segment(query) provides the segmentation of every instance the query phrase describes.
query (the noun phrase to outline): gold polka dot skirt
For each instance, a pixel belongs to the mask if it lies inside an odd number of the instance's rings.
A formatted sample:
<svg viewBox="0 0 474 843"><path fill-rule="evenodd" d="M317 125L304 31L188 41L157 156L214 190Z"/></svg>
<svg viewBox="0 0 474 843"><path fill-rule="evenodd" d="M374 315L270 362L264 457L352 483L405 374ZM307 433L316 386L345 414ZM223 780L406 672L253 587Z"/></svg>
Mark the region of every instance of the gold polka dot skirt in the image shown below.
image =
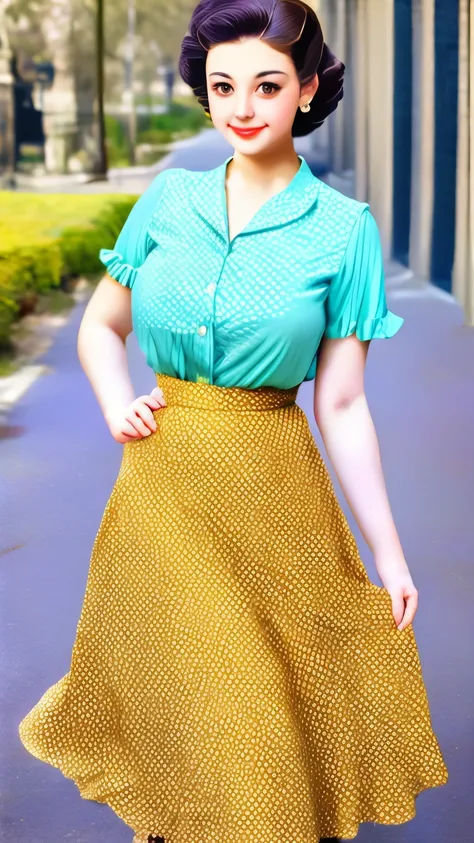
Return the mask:
<svg viewBox="0 0 474 843"><path fill-rule="evenodd" d="M157 432L124 445L121 465L93 546L85 595L68 673L47 690L18 726L25 749L76 782L81 797L107 803L140 838L155 834L169 843L318 843L321 837L355 838L360 823L401 824L415 817L415 799L422 790L447 783L448 773L433 729L413 628L396 629L388 591L370 581L303 410L295 403L297 389L227 387L156 375L167 406L154 412Z"/></svg>

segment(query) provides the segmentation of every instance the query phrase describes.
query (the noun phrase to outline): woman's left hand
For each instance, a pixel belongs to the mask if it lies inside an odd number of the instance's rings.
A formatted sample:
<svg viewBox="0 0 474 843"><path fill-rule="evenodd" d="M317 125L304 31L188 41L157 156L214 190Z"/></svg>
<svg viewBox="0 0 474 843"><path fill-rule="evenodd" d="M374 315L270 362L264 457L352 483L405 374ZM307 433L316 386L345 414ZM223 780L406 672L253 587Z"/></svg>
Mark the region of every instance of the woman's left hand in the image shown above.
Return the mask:
<svg viewBox="0 0 474 843"><path fill-rule="evenodd" d="M418 592L414 584L406 562L403 556L394 558L384 554L383 558L375 558L376 569L384 586L390 595L392 602L392 610L394 619L398 629L402 630L412 623L418 607Z"/></svg>

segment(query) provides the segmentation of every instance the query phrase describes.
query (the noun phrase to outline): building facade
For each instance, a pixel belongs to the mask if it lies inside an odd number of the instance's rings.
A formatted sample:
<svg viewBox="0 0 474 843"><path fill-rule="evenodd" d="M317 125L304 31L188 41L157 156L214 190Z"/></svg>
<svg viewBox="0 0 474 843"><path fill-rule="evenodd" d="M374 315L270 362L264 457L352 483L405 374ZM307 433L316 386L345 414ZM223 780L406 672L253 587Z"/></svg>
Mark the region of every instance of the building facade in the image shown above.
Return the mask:
<svg viewBox="0 0 474 843"><path fill-rule="evenodd" d="M369 202L380 229L386 258L393 258L410 268L417 276L430 281L454 296L462 306L467 326L474 323L474 0L320 0L319 8L327 42L346 65L346 90L342 106L333 116L329 133L329 153L332 170L337 174L353 173L353 195L360 200Z"/></svg>

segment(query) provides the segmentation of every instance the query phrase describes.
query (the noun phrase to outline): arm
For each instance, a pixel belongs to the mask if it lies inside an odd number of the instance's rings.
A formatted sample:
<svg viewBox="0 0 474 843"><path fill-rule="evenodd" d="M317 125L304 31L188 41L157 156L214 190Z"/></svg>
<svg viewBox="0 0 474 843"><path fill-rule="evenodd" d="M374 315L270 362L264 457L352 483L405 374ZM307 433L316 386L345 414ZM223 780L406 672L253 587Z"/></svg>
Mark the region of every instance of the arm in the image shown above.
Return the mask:
<svg viewBox="0 0 474 843"><path fill-rule="evenodd" d="M404 556L393 519L383 475L378 440L364 390L364 371L370 341L361 341L354 334L342 339L323 338L320 347L314 393L314 415L328 454L348 503L364 538L376 558L387 555L393 558Z"/></svg>
<svg viewBox="0 0 474 843"><path fill-rule="evenodd" d="M370 340L362 341L354 334L343 338L323 338L320 348L314 394L314 415L328 454L351 510L366 541L373 553L378 574L391 597L393 616L400 631L412 622L418 606L418 593L413 583L393 519L384 479L377 436L364 391L364 372Z"/></svg>
<svg viewBox="0 0 474 843"><path fill-rule="evenodd" d="M370 340L391 338L400 328L405 320L388 310L385 293L383 255L378 229L369 207L364 206L351 232L343 259L336 274L330 278L325 307L326 323L323 337L319 348L314 400L314 414L330 459L347 500L362 533L374 555L377 571L392 600L393 614L399 629L411 624L417 608L417 593L408 569L392 515L384 479L377 436L367 403L364 387L364 372Z"/></svg>
<svg viewBox="0 0 474 843"><path fill-rule="evenodd" d="M128 334L132 332L131 307L131 291L106 274L100 281L88 303L80 325L77 343L78 356L82 367L89 380L107 423L111 415L119 408L127 406L134 400L134 393L128 370L125 340Z"/></svg>

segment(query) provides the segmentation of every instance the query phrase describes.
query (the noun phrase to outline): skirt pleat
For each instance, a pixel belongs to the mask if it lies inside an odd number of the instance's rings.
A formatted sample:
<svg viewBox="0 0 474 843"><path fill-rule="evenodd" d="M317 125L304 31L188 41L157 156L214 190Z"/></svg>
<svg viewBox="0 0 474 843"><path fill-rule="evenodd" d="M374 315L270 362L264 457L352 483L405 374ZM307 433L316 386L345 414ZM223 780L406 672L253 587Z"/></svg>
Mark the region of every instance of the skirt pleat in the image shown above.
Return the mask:
<svg viewBox="0 0 474 843"><path fill-rule="evenodd" d="M140 836L157 835L169 843L317 843L321 837L355 838L360 823L402 824L415 816L415 797L423 790L447 783L448 773L433 729L413 627L396 629L389 593L369 579L304 412L295 402L298 389L220 387L157 375L167 406L154 412L157 432L124 445L120 469L93 545L86 589L68 673L49 688L18 725L25 749L73 780L84 798L106 803Z"/></svg>

